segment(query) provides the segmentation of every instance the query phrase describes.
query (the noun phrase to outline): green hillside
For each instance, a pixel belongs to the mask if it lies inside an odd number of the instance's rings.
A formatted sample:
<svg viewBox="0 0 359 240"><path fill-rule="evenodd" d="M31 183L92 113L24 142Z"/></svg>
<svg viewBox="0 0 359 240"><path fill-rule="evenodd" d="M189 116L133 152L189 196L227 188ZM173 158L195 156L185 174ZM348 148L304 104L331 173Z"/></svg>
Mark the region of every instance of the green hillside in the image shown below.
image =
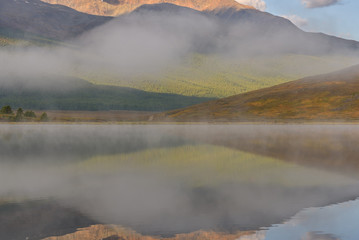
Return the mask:
<svg viewBox="0 0 359 240"><path fill-rule="evenodd" d="M202 55L196 54L188 58L183 62L175 67L170 67L166 70L156 75L150 75L138 76L134 78L112 75L108 73L78 73L80 77L94 83L134 88L150 92L167 93L173 93L188 96L211 97L220 98L234 95L279 84L307 76L329 72L350 66L358 61L354 58L335 56L320 57L301 55L294 55L267 57L255 57L244 60L239 60L224 58L212 55Z"/></svg>
<svg viewBox="0 0 359 240"><path fill-rule="evenodd" d="M168 148L154 148L131 153L103 156L97 156L89 159L78 164L78 171L93 171L100 172L117 171L121 169L134 169L157 173L166 177L182 179L193 185L202 186L211 186L231 182L242 183L249 182L259 184L273 184L292 187L317 186L329 186L340 185L346 177L316 169L313 169L295 164L286 162L273 158L245 152L225 147L210 145L186 145ZM76 169L72 164L71 169ZM289 174L283 174L284 171Z"/></svg>
<svg viewBox="0 0 359 240"><path fill-rule="evenodd" d="M153 93L129 88L109 86L91 84L77 79L70 79L63 85L56 85L54 84L49 87L42 86L37 88L0 87L0 106L11 105L14 109L21 107L25 109L42 110L132 110L157 111L162 111L184 107L210 100L209 98L191 97L172 94Z"/></svg>

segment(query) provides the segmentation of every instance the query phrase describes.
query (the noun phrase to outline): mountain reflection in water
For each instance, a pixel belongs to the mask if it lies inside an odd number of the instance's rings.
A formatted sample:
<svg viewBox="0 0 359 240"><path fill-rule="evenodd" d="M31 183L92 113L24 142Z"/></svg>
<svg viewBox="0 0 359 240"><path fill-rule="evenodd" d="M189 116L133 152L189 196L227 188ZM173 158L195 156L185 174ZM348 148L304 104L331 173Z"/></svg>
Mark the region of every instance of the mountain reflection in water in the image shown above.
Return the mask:
<svg viewBox="0 0 359 240"><path fill-rule="evenodd" d="M79 227L84 227L94 224L115 224L131 228L137 232L145 235L168 236L200 230L208 230L233 232L258 229L280 223L306 208L324 206L353 199L359 196L359 184L353 173L356 165L353 157L357 150L356 139L359 127L337 126L232 125L4 125L0 126L0 239L39 239L75 231ZM316 164L308 164L327 154L327 150L336 151L339 161L322 159L326 167L322 169ZM309 229L304 237L310 238L327 237ZM352 163L349 176L343 173L347 167L341 168L344 162ZM301 156L306 156L315 153L311 161L300 161ZM351 154L339 152L349 149ZM328 167L336 162L334 170ZM293 160L285 158L291 157L290 152L294 156ZM274 230L270 229L267 236Z"/></svg>

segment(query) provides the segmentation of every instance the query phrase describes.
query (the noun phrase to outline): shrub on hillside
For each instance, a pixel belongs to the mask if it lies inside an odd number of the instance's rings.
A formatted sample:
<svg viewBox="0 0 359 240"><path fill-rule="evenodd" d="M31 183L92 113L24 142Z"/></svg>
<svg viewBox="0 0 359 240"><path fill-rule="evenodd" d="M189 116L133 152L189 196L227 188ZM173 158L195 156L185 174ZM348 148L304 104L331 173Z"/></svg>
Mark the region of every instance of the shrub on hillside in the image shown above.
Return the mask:
<svg viewBox="0 0 359 240"><path fill-rule="evenodd" d="M36 114L32 111L27 111L24 113L24 117L31 118L36 118Z"/></svg>
<svg viewBox="0 0 359 240"><path fill-rule="evenodd" d="M41 122L45 122L49 121L49 120L48 116L46 112L45 112L41 115L40 120Z"/></svg>
<svg viewBox="0 0 359 240"><path fill-rule="evenodd" d="M7 106L3 106L0 111L1 114L12 114L13 113L12 109L8 104Z"/></svg>

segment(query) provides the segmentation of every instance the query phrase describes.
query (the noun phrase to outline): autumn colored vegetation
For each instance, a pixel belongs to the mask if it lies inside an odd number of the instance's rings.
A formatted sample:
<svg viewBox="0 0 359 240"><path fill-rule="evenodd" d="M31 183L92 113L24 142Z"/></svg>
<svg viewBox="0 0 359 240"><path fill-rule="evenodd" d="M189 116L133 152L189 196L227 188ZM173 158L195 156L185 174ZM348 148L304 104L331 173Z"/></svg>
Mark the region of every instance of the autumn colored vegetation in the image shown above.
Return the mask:
<svg viewBox="0 0 359 240"><path fill-rule="evenodd" d="M310 120L314 121L323 120L330 120L353 121L359 120L359 66L355 66L344 70L332 73L310 77L238 95L218 100L212 101L186 108L172 111L156 116L160 119L165 119L175 121L217 121L221 122L232 121L273 121L282 120L286 121L295 120L293 121Z"/></svg>

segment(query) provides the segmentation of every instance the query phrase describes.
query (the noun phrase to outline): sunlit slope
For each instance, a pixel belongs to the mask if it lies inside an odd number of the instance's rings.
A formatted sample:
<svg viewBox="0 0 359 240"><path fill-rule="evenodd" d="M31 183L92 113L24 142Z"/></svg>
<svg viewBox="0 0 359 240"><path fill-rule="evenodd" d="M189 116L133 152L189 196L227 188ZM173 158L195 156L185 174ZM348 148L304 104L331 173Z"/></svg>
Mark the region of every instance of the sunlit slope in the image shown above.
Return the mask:
<svg viewBox="0 0 359 240"><path fill-rule="evenodd" d="M253 121L273 119L291 119L324 120L328 119L349 120L359 119L359 65L337 72L309 77L287 83L226 98L201 104L187 108L173 111L162 114L159 118L178 121Z"/></svg>
<svg viewBox="0 0 359 240"><path fill-rule="evenodd" d="M134 10L144 4L172 3L177 5L194 9L201 11L208 10L213 10L219 8L233 8L238 9L252 8L252 7L240 4L234 0L213 0L209 1L205 0L139 0L135 1L129 0L105 0L101 1L85 0L41 0L48 3L64 5L77 10L78 11L96 15L109 16L116 16L121 14L130 12Z"/></svg>
<svg viewBox="0 0 359 240"><path fill-rule="evenodd" d="M151 92L166 93L171 93L189 96L209 97L222 98L271 86L297 79L303 77L329 72L350 66L357 62L357 59L353 58L338 56L322 56L322 57L303 55L294 55L263 57L256 57L244 59L235 59L223 58L217 55L203 55L197 54L188 58L179 65L168 67L167 70L154 74L149 74L133 77L121 76L107 72L99 73L78 73L78 76L94 83L111 85L129 87Z"/></svg>
<svg viewBox="0 0 359 240"><path fill-rule="evenodd" d="M198 187L203 186L210 186L227 183L274 184L293 187L318 186L331 186L351 182L349 178L323 171L309 168L286 162L269 157L248 153L233 149L219 146L209 145L186 145L182 146L169 148L154 148L131 153L94 157L78 164L79 171L96 171L97 173L113 171L116 172L120 170L129 171L142 172L148 174L154 174L168 178L176 179Z"/></svg>

